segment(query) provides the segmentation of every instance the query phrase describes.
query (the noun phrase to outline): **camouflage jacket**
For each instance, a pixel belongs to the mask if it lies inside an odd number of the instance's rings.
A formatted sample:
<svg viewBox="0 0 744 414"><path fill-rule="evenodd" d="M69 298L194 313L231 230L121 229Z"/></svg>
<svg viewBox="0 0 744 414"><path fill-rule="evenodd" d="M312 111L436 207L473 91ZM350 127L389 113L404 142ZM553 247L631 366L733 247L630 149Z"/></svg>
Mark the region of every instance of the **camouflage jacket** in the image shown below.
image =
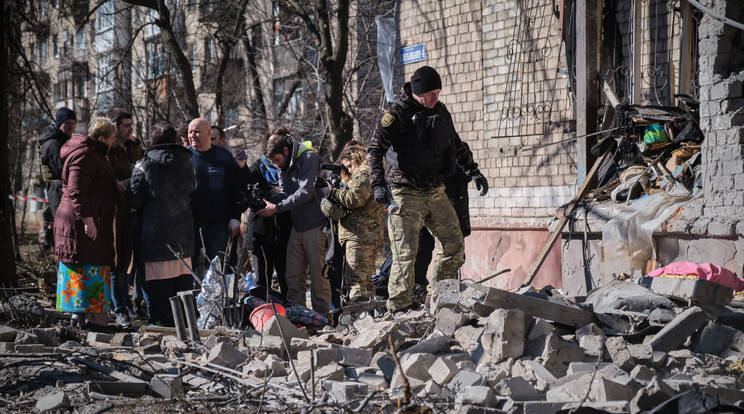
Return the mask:
<svg viewBox="0 0 744 414"><path fill-rule="evenodd" d="M383 161L388 150L397 140L402 140L408 138L405 130L404 117L407 111L395 102L388 103L377 121L374 133L368 149L367 161L370 169L370 179L372 187L384 186L388 184L392 187L399 187L406 186L421 189L428 189L436 187L442 184L444 179L442 175L430 177L423 179L409 175L397 168L388 165L386 174L383 169ZM453 136L455 147L457 165L464 170L469 178L479 173L478 164L474 162L473 155L469 148L464 145L458 134L454 132ZM405 83L396 99L409 105L410 109L423 108L414 98L411 93L410 83ZM442 112L448 111L446 107L442 102L438 102L432 110Z"/></svg>
<svg viewBox="0 0 744 414"><path fill-rule="evenodd" d="M348 240L367 242L382 243L384 210L382 205L376 203L372 195L372 189L369 179L369 169L365 166L354 172L345 189L334 188L329 196L351 212L339 221L339 240L342 244Z"/></svg>

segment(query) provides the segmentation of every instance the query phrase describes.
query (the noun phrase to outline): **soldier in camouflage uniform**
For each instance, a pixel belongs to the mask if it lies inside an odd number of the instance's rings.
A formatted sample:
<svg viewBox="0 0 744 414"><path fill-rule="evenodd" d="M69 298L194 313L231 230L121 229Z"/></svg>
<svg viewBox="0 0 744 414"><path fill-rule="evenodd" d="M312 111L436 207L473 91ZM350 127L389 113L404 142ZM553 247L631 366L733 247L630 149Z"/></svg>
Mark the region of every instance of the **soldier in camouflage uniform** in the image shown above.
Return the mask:
<svg viewBox="0 0 744 414"><path fill-rule="evenodd" d="M438 98L442 85L440 76L432 67L424 66L415 71L409 83L404 84L400 93L395 100L387 105L378 122L367 155L374 198L379 204L388 205L388 221L393 263L388 287L389 297L386 307L392 312L412 308L411 288L414 284L414 268L420 230L425 224L437 241L431 285L439 280L456 278L457 271L464 261L464 244L456 213L445 192L444 177L453 173L456 165L463 169L484 196L488 190L488 182L480 172L471 152L462 142L454 127L451 114ZM383 157L387 162L387 171L383 176Z"/></svg>
<svg viewBox="0 0 744 414"><path fill-rule="evenodd" d="M345 251L344 285L348 290L348 297L350 302L354 302L374 298L375 290L371 277L375 270L375 264L376 256L382 244L384 211L382 206L375 202L369 176L368 166L365 159L366 151L364 147L355 145L344 150L338 158L342 165L342 180L347 184L345 189L333 188L329 197L350 212L339 220L339 240Z"/></svg>

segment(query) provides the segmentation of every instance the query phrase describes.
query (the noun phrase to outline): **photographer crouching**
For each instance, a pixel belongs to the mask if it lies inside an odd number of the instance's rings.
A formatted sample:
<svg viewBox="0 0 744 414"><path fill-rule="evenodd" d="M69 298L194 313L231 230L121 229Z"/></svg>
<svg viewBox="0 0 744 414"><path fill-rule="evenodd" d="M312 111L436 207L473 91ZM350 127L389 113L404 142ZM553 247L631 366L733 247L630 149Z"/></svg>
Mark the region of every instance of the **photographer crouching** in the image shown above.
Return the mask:
<svg viewBox="0 0 744 414"><path fill-rule="evenodd" d="M375 290L371 277L376 271L375 261L377 254L383 243L383 225L384 209L374 199L366 161L366 149L360 145L351 145L344 149L338 159L341 165L336 167L346 188L335 180L334 168L329 168L324 164L323 168L331 170L327 185L330 189L330 194L321 201L321 208L327 217L339 220L338 238L340 243L345 252L345 259L343 277L345 287L348 291L347 297L349 303L375 299Z"/></svg>

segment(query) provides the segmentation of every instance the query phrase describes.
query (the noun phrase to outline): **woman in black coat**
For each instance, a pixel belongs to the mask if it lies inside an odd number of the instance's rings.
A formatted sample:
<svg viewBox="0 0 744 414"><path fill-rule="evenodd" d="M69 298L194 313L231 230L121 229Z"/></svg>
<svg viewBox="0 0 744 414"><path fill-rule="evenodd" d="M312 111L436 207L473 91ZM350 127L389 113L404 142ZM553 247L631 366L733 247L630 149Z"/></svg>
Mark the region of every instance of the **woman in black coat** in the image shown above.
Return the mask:
<svg viewBox="0 0 744 414"><path fill-rule="evenodd" d="M174 128L166 123L159 123L150 128L149 133L151 144L144 156L135 166L127 194L131 206L142 213L141 257L145 264L145 272L146 278L145 289L150 324L166 326L173 326L173 319L169 299L178 292L192 288L192 277L186 265L190 266L194 248L193 223L190 195L196 186L195 172L191 160L192 152L177 142L178 137ZM182 259L177 258L171 250L176 251Z"/></svg>

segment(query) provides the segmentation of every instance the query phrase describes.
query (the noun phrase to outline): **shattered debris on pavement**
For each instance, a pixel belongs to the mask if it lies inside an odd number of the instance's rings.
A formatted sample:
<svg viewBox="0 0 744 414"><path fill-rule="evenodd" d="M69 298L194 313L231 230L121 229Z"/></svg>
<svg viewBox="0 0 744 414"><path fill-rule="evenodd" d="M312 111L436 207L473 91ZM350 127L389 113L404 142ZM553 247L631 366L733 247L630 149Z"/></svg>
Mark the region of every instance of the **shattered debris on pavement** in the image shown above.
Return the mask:
<svg viewBox="0 0 744 414"><path fill-rule="evenodd" d="M71 328L64 316L23 294L4 299L0 314L5 325L0 326L0 347L3 361L0 400L3 412L119 412L148 409L170 412L231 410L235 412L391 412L544 413L586 407L598 412L635 413L656 408L679 412L681 408L704 402L707 409L741 413L744 396L744 304L735 299L732 288L713 281L660 276L639 282L616 280L579 298L564 297L559 290L526 288L513 292L450 280L435 284L429 306L396 314L362 313L342 315L337 326L312 329L297 326L281 314L274 315L259 330L216 328L199 331L200 341L179 340L174 328L142 327L138 330L97 332Z"/></svg>

